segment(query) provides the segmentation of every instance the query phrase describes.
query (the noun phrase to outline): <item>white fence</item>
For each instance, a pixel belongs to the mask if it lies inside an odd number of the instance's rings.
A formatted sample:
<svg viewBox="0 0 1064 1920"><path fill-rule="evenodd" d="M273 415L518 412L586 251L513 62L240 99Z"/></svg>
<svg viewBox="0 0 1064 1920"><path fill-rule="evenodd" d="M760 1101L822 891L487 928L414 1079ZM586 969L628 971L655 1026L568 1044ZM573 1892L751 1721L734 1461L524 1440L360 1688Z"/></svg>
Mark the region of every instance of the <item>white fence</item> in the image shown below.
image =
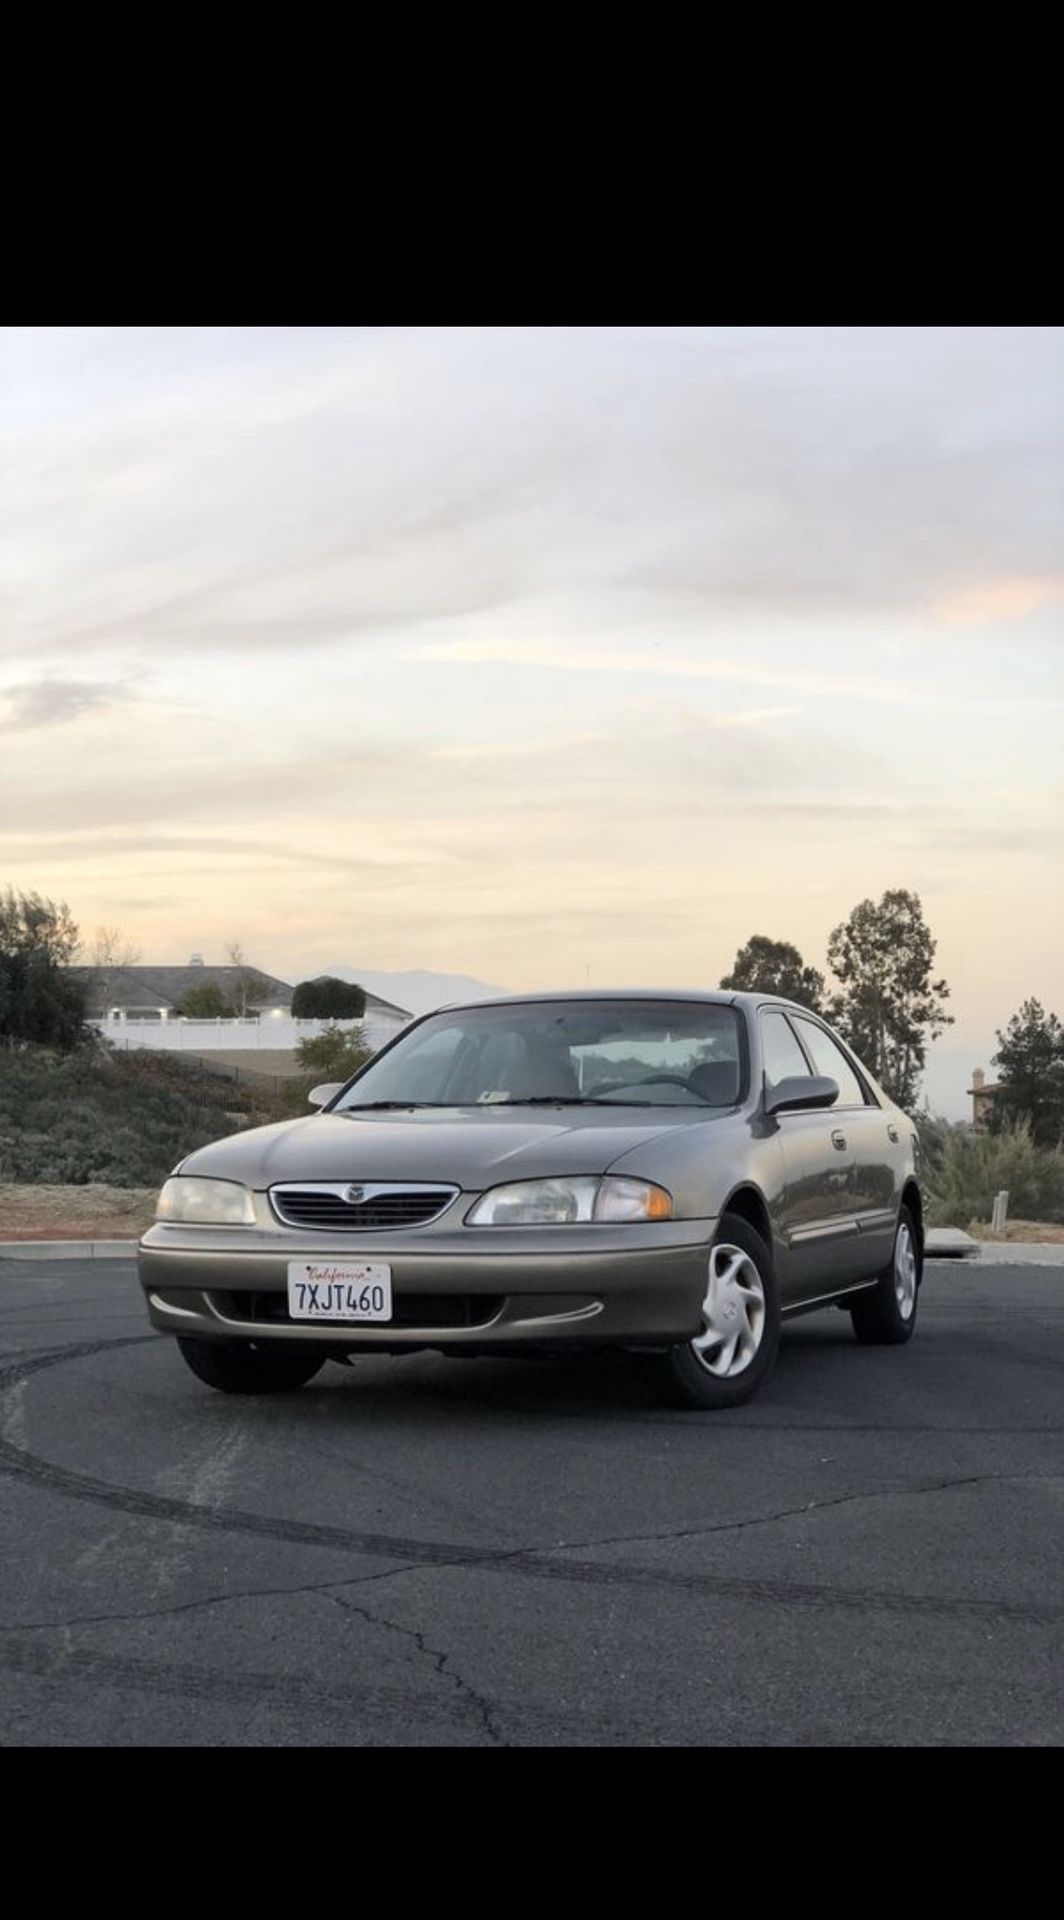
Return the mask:
<svg viewBox="0 0 1064 1920"><path fill-rule="evenodd" d="M368 1012L362 1020L333 1022L267 1014L259 1018L196 1019L180 1017L111 1020L95 1019L89 1022L117 1049L148 1048L155 1050L179 1050L201 1053L214 1050L292 1050L300 1040L316 1036L335 1024L345 1029L361 1028L368 1046L376 1052L408 1022L396 1017Z"/></svg>

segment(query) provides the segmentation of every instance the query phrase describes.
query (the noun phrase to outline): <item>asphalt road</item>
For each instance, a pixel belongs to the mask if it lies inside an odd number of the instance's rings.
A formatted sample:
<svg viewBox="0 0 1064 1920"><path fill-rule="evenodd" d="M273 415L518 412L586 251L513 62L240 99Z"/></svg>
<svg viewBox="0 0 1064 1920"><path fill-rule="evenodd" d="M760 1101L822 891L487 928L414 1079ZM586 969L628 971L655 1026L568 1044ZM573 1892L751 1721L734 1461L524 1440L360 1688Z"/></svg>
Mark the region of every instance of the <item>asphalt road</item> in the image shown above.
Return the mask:
<svg viewBox="0 0 1064 1920"><path fill-rule="evenodd" d="M418 1356L329 1367L302 1393L268 1400L226 1399L198 1385L169 1341L149 1332L130 1261L0 1264L0 1745L347 1745L1058 1744L1064 1731L1061 1631L1064 1607L1064 1269L929 1266L916 1338L906 1349L861 1349L838 1311L787 1328L775 1377L749 1407L718 1417L658 1409L623 1358L563 1365Z"/></svg>

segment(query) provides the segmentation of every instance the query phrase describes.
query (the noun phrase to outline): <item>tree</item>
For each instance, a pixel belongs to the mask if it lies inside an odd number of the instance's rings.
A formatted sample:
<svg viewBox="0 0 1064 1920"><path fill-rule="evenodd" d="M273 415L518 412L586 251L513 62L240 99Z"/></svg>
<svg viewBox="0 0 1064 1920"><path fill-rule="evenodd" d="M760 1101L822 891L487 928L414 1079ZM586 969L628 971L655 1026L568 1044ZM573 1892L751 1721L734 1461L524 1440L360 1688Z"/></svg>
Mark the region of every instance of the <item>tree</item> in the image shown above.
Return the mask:
<svg viewBox="0 0 1064 1920"><path fill-rule="evenodd" d="M301 982L294 989L291 1006L292 1018L314 1018L332 1020L361 1019L365 1012L366 998L365 991L361 987L333 977L325 976L320 978Z"/></svg>
<svg viewBox="0 0 1064 1920"><path fill-rule="evenodd" d="M247 966L243 949L239 940L233 940L226 948L230 964L239 970L233 989L233 1005L231 1010L241 1017L246 1017L250 1009L259 1006L269 998L270 989L266 981L254 970Z"/></svg>
<svg viewBox="0 0 1064 1920"><path fill-rule="evenodd" d="M0 897L0 1045L32 1043L69 1051L85 1039L85 987L67 971L78 951L79 935L65 902L58 905L36 893L25 894L9 888Z"/></svg>
<svg viewBox="0 0 1064 1920"><path fill-rule="evenodd" d="M953 1020L943 1009L950 992L945 979L931 980L936 943L925 922L919 896L903 889L887 890L878 904L867 899L854 908L847 921L834 928L828 943L828 960L841 989L832 999L828 1015L886 1092L905 1109L914 1106L928 1046Z"/></svg>
<svg viewBox="0 0 1064 1920"><path fill-rule="evenodd" d="M215 982L207 981L189 989L175 1008L177 1014L192 1019L234 1018L234 1008L220 987Z"/></svg>
<svg viewBox="0 0 1064 1920"><path fill-rule="evenodd" d="M361 1029L345 1029L330 1027L320 1034L298 1041L295 1051L297 1065L305 1072L325 1075L328 1079L347 1080L371 1055L371 1049L366 1046Z"/></svg>
<svg viewBox="0 0 1064 1920"><path fill-rule="evenodd" d="M126 937L120 929L115 927L101 926L96 929L93 943L91 965L97 968L110 967L126 968L136 965L142 957L141 949Z"/></svg>
<svg viewBox="0 0 1064 1920"><path fill-rule="evenodd" d="M1047 1013L1037 999L1027 999L1003 1031L997 1031L998 1049L992 1060L999 1068L999 1086L991 1108L991 1132L998 1133L1023 1118L1029 1123L1032 1139L1038 1147L1054 1147L1064 1139L1064 1026L1053 1012Z"/></svg>
<svg viewBox="0 0 1064 1920"><path fill-rule="evenodd" d="M805 965L798 949L788 942L776 941L761 935L755 935L738 951L731 974L720 980L721 989L770 993L796 1002L816 1012L820 1012L824 991L824 978L816 969Z"/></svg>

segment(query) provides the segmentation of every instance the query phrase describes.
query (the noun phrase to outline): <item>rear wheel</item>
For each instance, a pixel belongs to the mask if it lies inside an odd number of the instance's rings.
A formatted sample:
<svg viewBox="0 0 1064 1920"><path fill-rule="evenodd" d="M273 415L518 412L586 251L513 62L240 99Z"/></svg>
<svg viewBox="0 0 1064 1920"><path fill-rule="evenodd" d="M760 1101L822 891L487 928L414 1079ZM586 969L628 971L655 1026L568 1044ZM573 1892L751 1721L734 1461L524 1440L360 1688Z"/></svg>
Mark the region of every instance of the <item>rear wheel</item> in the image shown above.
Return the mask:
<svg viewBox="0 0 1064 1920"><path fill-rule="evenodd" d="M900 1344L909 1341L915 1328L919 1290L922 1274L922 1249L914 1220L908 1208L903 1207L899 1217L891 1260L879 1276L876 1286L855 1299L850 1309L855 1336L862 1344Z"/></svg>
<svg viewBox="0 0 1064 1920"><path fill-rule="evenodd" d="M693 1338L660 1354L642 1355L641 1369L658 1397L671 1406L720 1411L747 1401L766 1379L776 1360L780 1328L779 1298L768 1247L757 1232L739 1216L725 1215L708 1258L701 1330Z"/></svg>
<svg viewBox="0 0 1064 1920"><path fill-rule="evenodd" d="M177 1344L185 1361L197 1378L218 1391L241 1394L269 1393L293 1390L307 1383L323 1367L325 1355L306 1347L258 1346L246 1341L213 1341L185 1337L178 1339Z"/></svg>

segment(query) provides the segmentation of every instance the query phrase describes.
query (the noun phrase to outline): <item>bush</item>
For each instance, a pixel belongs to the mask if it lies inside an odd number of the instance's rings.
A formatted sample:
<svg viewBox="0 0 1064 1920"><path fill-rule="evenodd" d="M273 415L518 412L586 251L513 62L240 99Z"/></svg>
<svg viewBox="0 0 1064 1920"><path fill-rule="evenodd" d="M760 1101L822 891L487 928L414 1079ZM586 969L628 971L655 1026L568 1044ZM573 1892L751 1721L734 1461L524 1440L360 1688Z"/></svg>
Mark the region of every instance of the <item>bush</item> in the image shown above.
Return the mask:
<svg viewBox="0 0 1064 1920"><path fill-rule="evenodd" d="M331 1081L345 1082L372 1057L372 1050L365 1045L361 1029L330 1028L323 1033L297 1043L296 1058L302 1072L285 1083L283 1098L285 1112L291 1117L308 1113L308 1095L316 1085Z"/></svg>
<svg viewBox="0 0 1064 1920"><path fill-rule="evenodd" d="M160 1184L184 1155L245 1125L262 1125L283 1116L283 1100L271 1091L234 1082L178 1056L141 1050L110 1054L100 1048L70 1055L30 1048L0 1054L0 1181L80 1185L96 1182L125 1187L148 1187Z"/></svg>
<svg viewBox="0 0 1064 1920"><path fill-rule="evenodd" d="M996 1134L976 1133L926 1118L918 1123L926 1162L925 1179L931 1203L931 1215L934 1225L966 1228L974 1221L989 1221L998 1190L1009 1191L1008 1212L1014 1218L1051 1222L1064 1220L1064 1150L1036 1147L1027 1121L1011 1122Z"/></svg>
<svg viewBox="0 0 1064 1920"><path fill-rule="evenodd" d="M316 1074L321 1078L345 1081L371 1057L371 1050L366 1046L361 1029L344 1030L333 1026L319 1035L299 1041L295 1050L297 1063L303 1072Z"/></svg>
<svg viewBox="0 0 1064 1920"><path fill-rule="evenodd" d="M208 981L188 989L174 1011L182 1017L192 1019L222 1019L235 1017L237 1010L217 983Z"/></svg>
<svg viewBox="0 0 1064 1920"><path fill-rule="evenodd" d="M332 977L326 976L318 979L301 982L294 989L291 1005L292 1017L334 1020L361 1019L365 1012L366 999L365 992L360 986Z"/></svg>

